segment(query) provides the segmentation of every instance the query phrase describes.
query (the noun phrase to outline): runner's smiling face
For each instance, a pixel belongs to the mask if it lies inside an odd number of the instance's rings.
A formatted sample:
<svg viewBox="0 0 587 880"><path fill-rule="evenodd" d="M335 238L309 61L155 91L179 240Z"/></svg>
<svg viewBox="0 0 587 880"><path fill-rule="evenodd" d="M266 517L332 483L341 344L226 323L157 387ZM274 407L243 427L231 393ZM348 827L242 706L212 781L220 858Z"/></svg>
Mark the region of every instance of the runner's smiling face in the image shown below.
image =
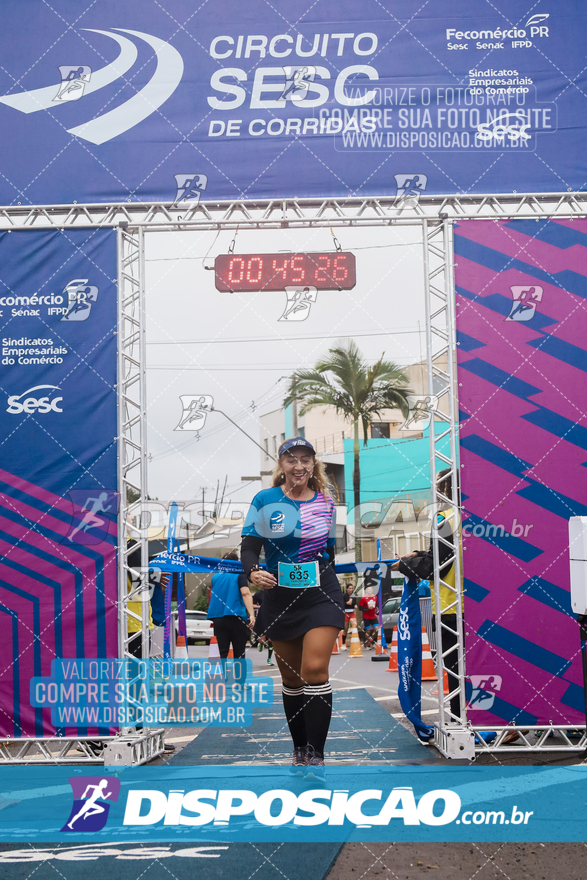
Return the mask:
<svg viewBox="0 0 587 880"><path fill-rule="evenodd" d="M305 447L289 449L280 459L279 464L285 475L285 486L286 490L291 488L302 489L307 488L309 480L312 474L314 465L314 457L310 451Z"/></svg>

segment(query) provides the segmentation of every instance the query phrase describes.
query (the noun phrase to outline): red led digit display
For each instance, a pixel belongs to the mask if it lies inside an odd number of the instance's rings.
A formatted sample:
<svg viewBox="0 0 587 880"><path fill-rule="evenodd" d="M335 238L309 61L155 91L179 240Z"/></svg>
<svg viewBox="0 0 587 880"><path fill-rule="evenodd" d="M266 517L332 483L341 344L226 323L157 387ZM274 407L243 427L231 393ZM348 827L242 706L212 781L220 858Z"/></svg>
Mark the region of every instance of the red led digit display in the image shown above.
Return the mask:
<svg viewBox="0 0 587 880"><path fill-rule="evenodd" d="M215 260L215 283L217 291L226 292L265 291L282 291L287 287L301 285L314 287L319 290L348 290L354 288L356 281L356 269L355 254L348 252L321 253L237 254L220 254Z"/></svg>

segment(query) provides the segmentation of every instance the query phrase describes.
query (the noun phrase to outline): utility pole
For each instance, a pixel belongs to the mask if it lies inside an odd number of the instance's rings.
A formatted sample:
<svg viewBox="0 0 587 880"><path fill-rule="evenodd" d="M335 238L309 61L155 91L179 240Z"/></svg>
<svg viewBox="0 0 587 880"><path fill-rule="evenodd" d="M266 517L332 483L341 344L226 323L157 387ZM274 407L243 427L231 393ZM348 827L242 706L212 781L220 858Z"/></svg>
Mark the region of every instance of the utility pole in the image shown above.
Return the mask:
<svg viewBox="0 0 587 880"><path fill-rule="evenodd" d="M222 509L225 492L227 484L227 475L225 475L225 480L224 484L220 501L219 510L219 516L223 515L222 514Z"/></svg>
<svg viewBox="0 0 587 880"><path fill-rule="evenodd" d="M213 517L215 519L217 519L218 515L217 506L218 501L219 485L219 480L218 478L217 483L215 501L214 500Z"/></svg>

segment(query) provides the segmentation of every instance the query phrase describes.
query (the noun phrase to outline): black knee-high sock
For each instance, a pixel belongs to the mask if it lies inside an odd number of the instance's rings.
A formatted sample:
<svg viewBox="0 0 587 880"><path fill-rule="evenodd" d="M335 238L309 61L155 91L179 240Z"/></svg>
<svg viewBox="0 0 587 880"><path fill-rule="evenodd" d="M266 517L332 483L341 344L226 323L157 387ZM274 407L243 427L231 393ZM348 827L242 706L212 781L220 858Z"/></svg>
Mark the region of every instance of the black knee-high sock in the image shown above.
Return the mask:
<svg viewBox="0 0 587 880"><path fill-rule="evenodd" d="M282 693L284 709L294 747L299 748L305 748L307 743L307 737L305 724L304 707L305 701L304 686L295 689L282 686Z"/></svg>
<svg viewBox="0 0 587 880"><path fill-rule="evenodd" d="M304 713L308 746L312 747L319 757L323 757L324 747L330 724L332 709L332 691L330 681L313 685L306 684L304 688L305 701Z"/></svg>

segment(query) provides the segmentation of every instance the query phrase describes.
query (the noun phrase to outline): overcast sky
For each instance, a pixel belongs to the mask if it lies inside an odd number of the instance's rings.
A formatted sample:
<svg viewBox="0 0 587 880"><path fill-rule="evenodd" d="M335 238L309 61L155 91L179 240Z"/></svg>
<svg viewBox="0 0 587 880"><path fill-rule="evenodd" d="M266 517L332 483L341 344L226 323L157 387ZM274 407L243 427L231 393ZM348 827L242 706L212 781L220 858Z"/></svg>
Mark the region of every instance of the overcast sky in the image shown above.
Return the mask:
<svg viewBox="0 0 587 880"><path fill-rule="evenodd" d="M193 432L175 431L182 413L180 395L208 394L214 397L214 405L235 420L246 432L259 441L259 414L281 407L286 377L298 367L311 367L336 339L354 337L364 355L373 362L382 353L402 366L420 360L425 344L421 228L403 227L334 230L343 249L356 253L357 283L352 291L319 291L304 322L279 322L286 300L284 292L220 293L215 289L214 272L203 269L203 259L227 253L233 232L150 232L146 235L148 423L149 495L164 500L187 501L201 497L202 486L212 501L217 481L228 477L229 500L247 502L260 489L260 483L241 483L241 476L259 473L259 449L219 413L210 413L197 441ZM300 230L238 231L234 254L334 251L329 228Z"/></svg>

